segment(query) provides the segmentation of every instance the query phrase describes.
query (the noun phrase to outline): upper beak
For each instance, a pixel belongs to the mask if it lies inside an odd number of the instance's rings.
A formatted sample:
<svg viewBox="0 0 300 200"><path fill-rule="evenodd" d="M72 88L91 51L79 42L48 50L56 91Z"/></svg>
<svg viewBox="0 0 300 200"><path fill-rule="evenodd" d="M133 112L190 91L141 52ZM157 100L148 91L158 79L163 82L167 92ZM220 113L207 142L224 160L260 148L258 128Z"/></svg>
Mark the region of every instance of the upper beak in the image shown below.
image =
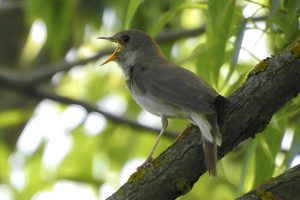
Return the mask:
<svg viewBox="0 0 300 200"><path fill-rule="evenodd" d="M117 43L118 43L118 46L112 54L99 66L101 66L108 63L108 62L116 60L117 56L117 54L121 49L121 47L117 39L113 37L99 37L96 39L102 39Z"/></svg>
<svg viewBox="0 0 300 200"><path fill-rule="evenodd" d="M96 39L102 39L107 40L113 42L118 42L118 40L112 36L113 37L99 37Z"/></svg>

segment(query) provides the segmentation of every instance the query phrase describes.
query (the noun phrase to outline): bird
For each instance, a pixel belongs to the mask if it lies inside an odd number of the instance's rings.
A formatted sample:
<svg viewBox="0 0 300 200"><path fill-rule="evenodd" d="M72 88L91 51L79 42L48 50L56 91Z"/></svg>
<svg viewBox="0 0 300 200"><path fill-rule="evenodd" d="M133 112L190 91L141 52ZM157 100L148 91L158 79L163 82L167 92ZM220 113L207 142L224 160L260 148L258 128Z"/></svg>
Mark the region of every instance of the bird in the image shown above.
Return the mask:
<svg viewBox="0 0 300 200"><path fill-rule="evenodd" d="M115 60L121 68L125 77L127 87L132 97L138 105L152 114L161 118L162 127L148 157L141 167L151 164L153 158L153 154L163 134L168 126L168 119L173 118L180 118L187 119L199 128L202 135L202 139L204 154L204 160L210 176L217 176L217 146L220 146L222 142L222 137L220 133L217 118L216 99L222 96L217 93L216 90L205 81L190 71L170 61L162 52L156 41L146 33L140 30L125 30L108 37L99 37L96 39L102 39L118 44L115 50L101 65Z"/></svg>

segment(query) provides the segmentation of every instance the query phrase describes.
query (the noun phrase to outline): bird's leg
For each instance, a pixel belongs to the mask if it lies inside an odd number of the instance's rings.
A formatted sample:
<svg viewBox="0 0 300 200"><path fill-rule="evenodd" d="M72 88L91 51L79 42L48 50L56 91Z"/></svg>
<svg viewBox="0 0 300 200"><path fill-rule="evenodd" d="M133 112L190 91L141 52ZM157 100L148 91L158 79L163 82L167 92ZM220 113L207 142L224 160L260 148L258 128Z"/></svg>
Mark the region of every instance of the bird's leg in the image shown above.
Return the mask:
<svg viewBox="0 0 300 200"><path fill-rule="evenodd" d="M151 167L154 168L154 166L152 164L153 157L152 157L155 150L160 140L160 139L162 136L168 125L168 121L167 117L166 117L162 115L161 117L162 127L158 136L153 147L152 147L151 151L146 160L139 168L138 166L138 169L146 166L147 166L149 163Z"/></svg>

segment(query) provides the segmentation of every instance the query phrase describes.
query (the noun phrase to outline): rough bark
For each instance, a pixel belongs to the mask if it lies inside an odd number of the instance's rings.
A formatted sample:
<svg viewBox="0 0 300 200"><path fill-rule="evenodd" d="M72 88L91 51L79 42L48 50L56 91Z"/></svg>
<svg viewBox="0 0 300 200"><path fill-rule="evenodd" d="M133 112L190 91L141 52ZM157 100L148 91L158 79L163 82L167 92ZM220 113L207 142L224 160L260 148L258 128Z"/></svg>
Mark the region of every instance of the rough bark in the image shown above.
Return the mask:
<svg viewBox="0 0 300 200"><path fill-rule="evenodd" d="M220 159L240 143L246 139L254 136L265 128L274 113L300 92L300 40L273 57L265 59L255 66L255 67L249 74L243 85L230 96L228 98L228 102L220 102L218 109L220 123L223 136L223 141L222 145L219 149L218 157ZM141 169L131 175L129 179L118 191L108 198L108 200L128 200L141 199L146 200L159 199L164 200L173 199L186 193L191 189L200 176L206 172L206 168L204 162L201 135L197 127L193 126L188 126L181 134L172 145L154 160L155 171L149 166Z"/></svg>
<svg viewBox="0 0 300 200"><path fill-rule="evenodd" d="M237 198L236 200L296 200L300 199L299 195L300 187L300 165L298 165L293 168L288 170L284 173L281 175L271 179L267 181L253 190L246 194L242 196Z"/></svg>

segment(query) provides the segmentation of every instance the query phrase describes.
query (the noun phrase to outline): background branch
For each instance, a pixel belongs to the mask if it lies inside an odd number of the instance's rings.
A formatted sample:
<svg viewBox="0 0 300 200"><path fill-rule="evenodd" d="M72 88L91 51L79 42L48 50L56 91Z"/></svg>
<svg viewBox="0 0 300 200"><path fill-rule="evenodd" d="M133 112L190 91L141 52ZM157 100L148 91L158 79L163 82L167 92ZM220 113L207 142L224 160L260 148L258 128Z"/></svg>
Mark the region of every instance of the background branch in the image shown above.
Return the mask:
<svg viewBox="0 0 300 200"><path fill-rule="evenodd" d="M45 91L46 90L39 89L30 85L24 84L24 82L19 80L15 77L10 75L11 74L6 74L0 73L0 82L1 86L5 88L9 88L28 96L40 100L44 99L48 99L65 104L74 104L82 106L87 112L95 112L101 114L109 120L115 123L122 124L126 124L133 128L138 129L151 131L153 133L157 133L160 129L145 125L139 123L133 120L123 117L112 114L101 109L86 102L67 97L49 92ZM175 138L177 134L171 131L167 131L165 136L171 138Z"/></svg>
<svg viewBox="0 0 300 200"><path fill-rule="evenodd" d="M159 132L161 130L160 129L145 125L139 123L134 120L128 119L124 117L118 116L103 110L86 102L63 96L52 93L46 92L42 90L34 89L36 90L33 90L36 97L38 97L42 99L47 98L45 99L49 99L65 104L74 104L82 106L87 112L95 112L101 114L109 120L113 122L113 123L124 124L128 125L133 128L137 129L150 131L155 134ZM171 138L175 138L177 134L174 132L170 131L166 131L166 135L164 136Z"/></svg>
<svg viewBox="0 0 300 200"><path fill-rule="evenodd" d="M300 92L300 40L274 57L263 60L252 70L247 79L241 87L229 97L227 103L221 102L218 105L219 119L223 136L223 142L218 155L220 159L240 143L246 139L253 136L265 128L272 116L278 110L286 103ZM138 171L131 175L129 179L118 191L108 198L110 200L133 199L173 199L186 193L190 190L201 175L205 173L206 169L204 162L201 135L197 127L190 126L178 137L175 143L154 160L155 172L149 166Z"/></svg>
<svg viewBox="0 0 300 200"><path fill-rule="evenodd" d="M105 48L107 49L102 49L97 52L93 55L89 57L76 61L70 62L62 61L59 63L53 65L49 65L42 67L37 68L33 70L24 71L21 73L15 74L15 76L18 76L18 81L27 84L36 85L50 80L56 73L61 72L68 71L74 67L87 64L89 62L95 61L103 57L112 53L114 49L112 48ZM160 44L172 42L176 41L180 39L192 37L199 36L205 33L205 26L201 26L201 27L188 30L175 30L164 32L155 37L156 41ZM258 17L254 17L251 21L260 21L265 19L265 16Z"/></svg>
<svg viewBox="0 0 300 200"><path fill-rule="evenodd" d="M69 62L62 61L58 64L41 67L33 70L29 70L24 72L18 77L18 81L27 84L36 85L50 80L56 73L61 72L68 71L74 67L87 64L89 62L95 61L107 55L111 54L115 50L112 48L105 48L107 49L102 49L98 51L98 52L91 56L77 61ZM188 37L192 37L203 34L205 30L204 26L189 30L171 31L163 33L156 37L157 42L161 44L170 42L175 41L179 39Z"/></svg>

